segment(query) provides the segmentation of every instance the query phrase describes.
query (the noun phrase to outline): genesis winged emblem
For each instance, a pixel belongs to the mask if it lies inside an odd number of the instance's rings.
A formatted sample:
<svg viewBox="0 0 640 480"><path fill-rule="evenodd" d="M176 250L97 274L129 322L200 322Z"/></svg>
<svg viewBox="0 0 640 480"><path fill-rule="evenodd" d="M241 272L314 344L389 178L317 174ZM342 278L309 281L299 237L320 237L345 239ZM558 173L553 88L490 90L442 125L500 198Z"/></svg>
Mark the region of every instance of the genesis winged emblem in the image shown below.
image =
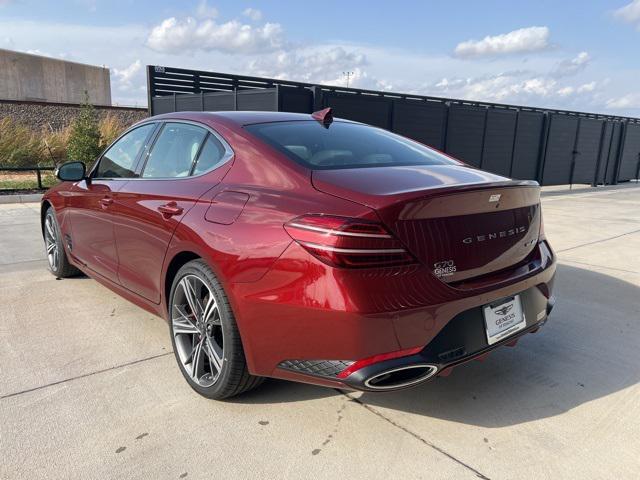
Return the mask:
<svg viewBox="0 0 640 480"><path fill-rule="evenodd" d="M497 313L497 314L503 316L507 314L513 308L513 304L502 307L494 312Z"/></svg>

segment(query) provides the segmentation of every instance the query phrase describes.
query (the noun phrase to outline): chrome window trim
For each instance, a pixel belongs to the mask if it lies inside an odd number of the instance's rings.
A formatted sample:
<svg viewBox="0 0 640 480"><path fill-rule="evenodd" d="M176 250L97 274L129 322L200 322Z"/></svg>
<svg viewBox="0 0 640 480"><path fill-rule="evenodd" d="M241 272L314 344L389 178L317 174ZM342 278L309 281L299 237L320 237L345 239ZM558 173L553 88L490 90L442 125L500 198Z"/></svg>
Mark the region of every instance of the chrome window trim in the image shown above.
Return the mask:
<svg viewBox="0 0 640 480"><path fill-rule="evenodd" d="M91 172L91 175L101 160L103 155L121 138L134 129L152 123L158 124L152 134L152 140L147 151L140 160L136 166L136 174L139 175L143 172L150 153L166 123L181 123L190 124L205 129L208 133L213 135L223 146L225 153L218 164L213 168L197 175L191 175L183 177L169 177L147 178L139 176L130 178L120 177L91 177L92 180L111 181L123 180L126 181L166 181L187 180L201 177L207 175L221 167L227 163L235 157L235 152L226 140L216 131L211 127L205 124L195 121L183 119L169 119L151 120L134 125L128 129L107 148L96 163ZM140 165L139 173L137 170Z"/></svg>
<svg viewBox="0 0 640 480"><path fill-rule="evenodd" d="M180 119L168 119L159 121L160 127L153 141L141 162L141 167L137 177L129 180L146 180L150 181L159 180L165 181L170 180L184 180L202 177L214 171L228 162L234 157L235 153L228 143L220 134L210 127L202 123L196 121ZM191 125L202 128L207 132L215 137L221 144L224 148L225 152L220 161L212 168L197 175L190 175L182 177L148 177L146 178L141 176L145 168L151 152L167 123L182 123ZM207 136L205 135L195 160L199 159L199 156L204 146ZM197 164L197 161L192 166Z"/></svg>

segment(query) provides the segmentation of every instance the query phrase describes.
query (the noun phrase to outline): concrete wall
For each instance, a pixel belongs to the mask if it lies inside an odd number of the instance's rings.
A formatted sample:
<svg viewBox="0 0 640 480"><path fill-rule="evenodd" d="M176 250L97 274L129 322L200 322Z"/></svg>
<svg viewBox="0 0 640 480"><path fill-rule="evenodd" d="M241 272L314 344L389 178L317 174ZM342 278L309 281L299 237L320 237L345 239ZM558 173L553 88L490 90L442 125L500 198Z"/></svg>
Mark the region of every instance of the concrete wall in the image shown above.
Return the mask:
<svg viewBox="0 0 640 480"><path fill-rule="evenodd" d="M8 117L19 123L38 131L42 129L57 130L64 128L78 115L81 107L77 104L64 104L0 100L0 119ZM95 106L98 115L103 116L110 114L115 115L126 127L148 116L148 109L137 108L102 106Z"/></svg>
<svg viewBox="0 0 640 480"><path fill-rule="evenodd" d="M88 92L90 102L95 105L111 105L110 75L109 69L51 58L7 50L0 49L0 100L21 100L72 103L81 103L85 100L84 91Z"/></svg>

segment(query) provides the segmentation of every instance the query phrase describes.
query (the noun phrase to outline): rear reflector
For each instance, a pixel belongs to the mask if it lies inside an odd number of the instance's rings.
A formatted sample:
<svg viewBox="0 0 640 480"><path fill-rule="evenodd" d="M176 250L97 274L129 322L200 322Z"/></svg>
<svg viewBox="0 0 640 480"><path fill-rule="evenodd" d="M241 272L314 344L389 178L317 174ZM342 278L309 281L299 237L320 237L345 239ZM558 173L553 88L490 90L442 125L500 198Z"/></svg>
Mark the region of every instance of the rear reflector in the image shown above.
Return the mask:
<svg viewBox="0 0 640 480"><path fill-rule="evenodd" d="M346 378L354 372L370 365L392 359L413 355L421 351L425 347L421 346L409 349L401 350L377 355L356 361L337 375L338 378Z"/></svg>
<svg viewBox="0 0 640 480"><path fill-rule="evenodd" d="M343 217L323 215L305 215L294 219L284 226L291 237L314 256L325 263L335 267L350 268L365 268L404 265L414 263L414 258L410 255L399 241L388 232L384 226L378 223Z"/></svg>

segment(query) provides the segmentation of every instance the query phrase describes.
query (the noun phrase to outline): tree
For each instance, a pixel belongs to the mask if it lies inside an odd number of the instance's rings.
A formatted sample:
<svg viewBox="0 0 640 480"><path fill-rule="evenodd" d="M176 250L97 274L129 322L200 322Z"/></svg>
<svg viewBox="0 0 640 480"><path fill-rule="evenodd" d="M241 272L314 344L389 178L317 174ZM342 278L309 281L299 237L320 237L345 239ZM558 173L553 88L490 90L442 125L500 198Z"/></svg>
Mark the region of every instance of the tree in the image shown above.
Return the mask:
<svg viewBox="0 0 640 480"><path fill-rule="evenodd" d="M82 106L79 114L73 121L71 125L71 131L67 150L68 160L85 162L89 167L95 161L101 152L100 143L101 136L100 132L98 119L94 108L89 102L89 97L85 90L85 101Z"/></svg>

